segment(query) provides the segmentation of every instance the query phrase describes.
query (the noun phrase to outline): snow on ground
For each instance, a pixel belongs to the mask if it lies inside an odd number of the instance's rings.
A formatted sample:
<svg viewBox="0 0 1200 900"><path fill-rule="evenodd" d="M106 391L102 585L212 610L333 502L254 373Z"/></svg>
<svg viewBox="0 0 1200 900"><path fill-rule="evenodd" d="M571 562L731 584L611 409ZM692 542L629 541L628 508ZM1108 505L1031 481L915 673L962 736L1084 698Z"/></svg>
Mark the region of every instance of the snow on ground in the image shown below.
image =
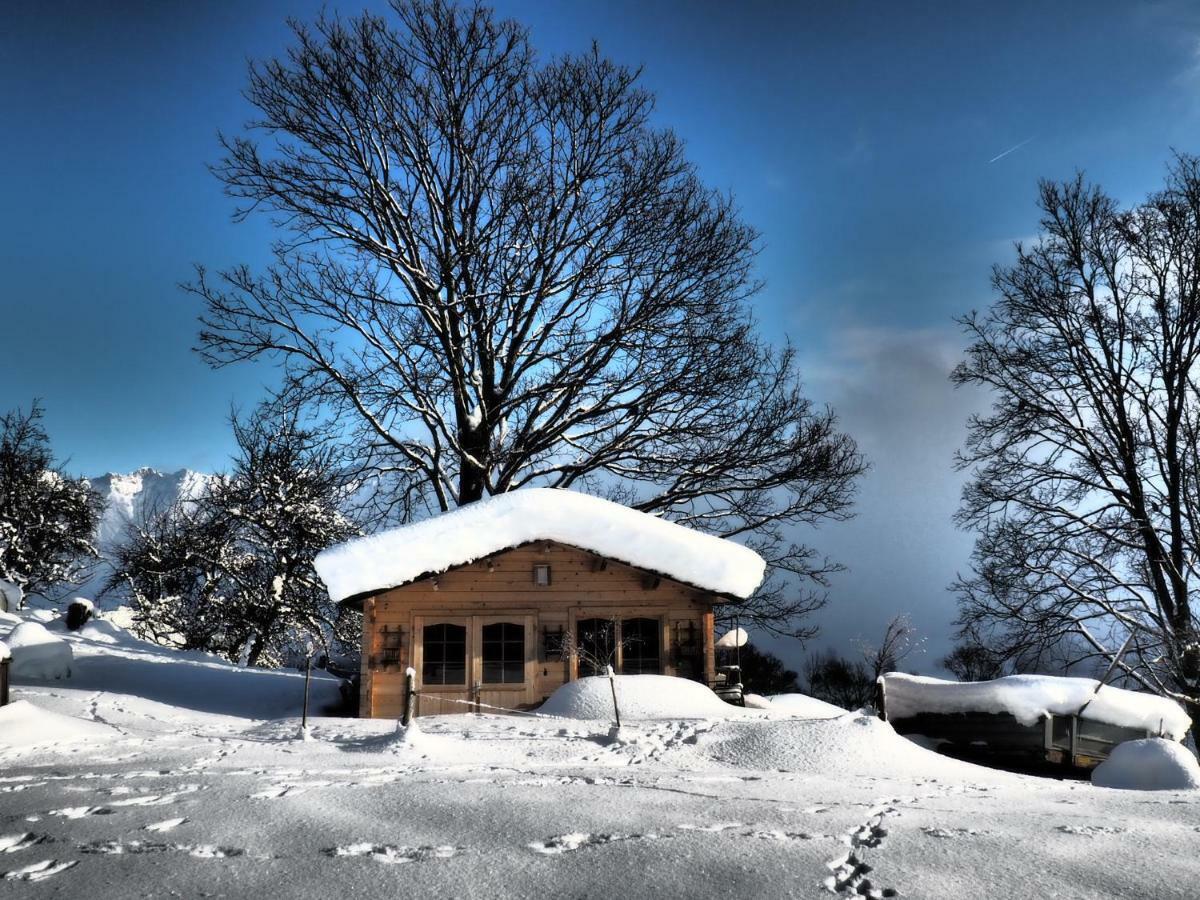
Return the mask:
<svg viewBox="0 0 1200 900"><path fill-rule="evenodd" d="M99 743L116 737L119 733L109 726L74 716L64 715L50 711L25 700L18 700L0 708L0 750L65 744L75 742Z"/></svg>
<svg viewBox="0 0 1200 900"><path fill-rule="evenodd" d="M997 772L941 758L899 737L883 723L852 712L825 719L721 708L710 715L625 722L623 740L610 741L607 721L553 717L451 716L423 718L412 732L397 736L395 722L320 718L300 740L297 718L237 717L230 697L245 696L248 709L267 709L260 677L295 680L293 676L233 670L218 678L213 663L143 647L117 632L87 627L71 640L86 689L60 682L16 685L16 699L116 732L107 741L68 741L47 747L0 746L0 874L21 897L244 896L526 897L550 892L576 897L832 897L1191 898L1195 890L1195 846L1200 837L1200 791L1124 791ZM172 690L151 682L208 680L226 690L187 694L189 705L165 703ZM100 677L118 677L122 666L138 670L116 692L104 690Z"/></svg>
<svg viewBox="0 0 1200 900"><path fill-rule="evenodd" d="M1159 733L1160 727L1166 736L1181 740L1190 728L1190 720L1181 706L1170 699L1104 685L1097 691L1098 682L1093 679L1039 675L1013 675L989 681L961 683L930 677L891 673L883 675L889 720L923 713L951 713L972 712L1009 713L1024 725L1033 725L1046 713L1068 715L1077 714L1086 705L1086 717L1101 722Z"/></svg>

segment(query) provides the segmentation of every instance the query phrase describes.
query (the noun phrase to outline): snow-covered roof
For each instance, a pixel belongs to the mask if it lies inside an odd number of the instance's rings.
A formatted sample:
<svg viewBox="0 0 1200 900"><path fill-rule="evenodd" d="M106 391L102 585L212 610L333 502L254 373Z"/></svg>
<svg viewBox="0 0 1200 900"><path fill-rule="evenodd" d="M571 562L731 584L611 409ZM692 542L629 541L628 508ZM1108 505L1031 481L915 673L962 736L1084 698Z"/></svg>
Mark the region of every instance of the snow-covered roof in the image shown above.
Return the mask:
<svg viewBox="0 0 1200 900"><path fill-rule="evenodd" d="M763 580L766 562L751 549L597 497L562 489L534 488L506 493L473 503L443 515L332 546L316 556L315 566L335 601L398 586L533 541L551 541L579 548L721 595L748 598Z"/></svg>
<svg viewBox="0 0 1200 900"><path fill-rule="evenodd" d="M1158 733L1160 729L1175 740L1182 740L1191 724L1188 716L1179 704L1168 698L1104 685L1096 692L1098 682L1092 679L1037 675L1014 675L990 681L960 683L929 677L890 673L883 676L888 718L903 718L923 713L1009 713L1024 725L1032 725L1045 714L1074 715L1087 703L1083 716L1100 722Z"/></svg>

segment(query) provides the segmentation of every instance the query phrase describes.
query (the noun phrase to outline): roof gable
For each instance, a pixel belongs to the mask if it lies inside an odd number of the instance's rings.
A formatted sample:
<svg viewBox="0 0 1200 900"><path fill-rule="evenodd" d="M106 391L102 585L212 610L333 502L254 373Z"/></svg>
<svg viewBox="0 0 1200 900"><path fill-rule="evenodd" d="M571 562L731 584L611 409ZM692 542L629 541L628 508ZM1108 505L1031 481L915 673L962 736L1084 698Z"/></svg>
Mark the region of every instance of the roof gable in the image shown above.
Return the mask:
<svg viewBox="0 0 1200 900"><path fill-rule="evenodd" d="M560 489L534 488L502 494L414 524L392 529L330 547L317 556L315 565L335 601L397 587L530 542L551 541L585 550L711 592L737 598L749 597L762 581L766 562L751 549L597 497Z"/></svg>

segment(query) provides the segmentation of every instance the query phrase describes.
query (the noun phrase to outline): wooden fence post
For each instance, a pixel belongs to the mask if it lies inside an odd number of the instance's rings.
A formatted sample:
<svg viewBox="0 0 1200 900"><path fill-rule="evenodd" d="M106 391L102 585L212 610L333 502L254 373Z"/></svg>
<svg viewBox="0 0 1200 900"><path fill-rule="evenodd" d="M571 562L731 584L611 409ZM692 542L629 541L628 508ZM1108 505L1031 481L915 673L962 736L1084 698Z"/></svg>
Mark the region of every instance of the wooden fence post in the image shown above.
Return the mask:
<svg viewBox="0 0 1200 900"><path fill-rule="evenodd" d="M415 670L411 667L407 667L405 674L405 683L404 700L402 718L402 723L406 728L410 723L414 712L415 698L416 693L415 686Z"/></svg>

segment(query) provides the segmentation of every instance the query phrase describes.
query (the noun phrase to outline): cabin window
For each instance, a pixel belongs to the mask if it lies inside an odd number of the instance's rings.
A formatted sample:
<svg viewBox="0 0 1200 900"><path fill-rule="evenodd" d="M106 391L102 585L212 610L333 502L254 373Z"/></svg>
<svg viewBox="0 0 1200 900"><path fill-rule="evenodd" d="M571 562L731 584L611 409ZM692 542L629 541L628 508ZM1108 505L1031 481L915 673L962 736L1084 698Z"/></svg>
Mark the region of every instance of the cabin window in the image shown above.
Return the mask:
<svg viewBox="0 0 1200 900"><path fill-rule="evenodd" d="M648 618L625 619L621 624L622 656L622 673L627 674L659 674L661 670L661 657L660 648L661 624L659 620Z"/></svg>
<svg viewBox="0 0 1200 900"><path fill-rule="evenodd" d="M424 685L462 685L466 683L466 626L451 624L426 625L423 630L423 666L422 677Z"/></svg>
<svg viewBox="0 0 1200 900"><path fill-rule="evenodd" d="M482 626L482 682L488 684L519 684L525 682L525 628L523 624L502 622Z"/></svg>
<svg viewBox="0 0 1200 900"><path fill-rule="evenodd" d="M551 583L551 567L548 565L535 565L533 568L533 580L535 585L540 586L549 586Z"/></svg>
<svg viewBox="0 0 1200 900"><path fill-rule="evenodd" d="M584 676L604 674L606 666L615 662L616 639L615 634L615 623L612 619L593 618L578 620L577 625L577 636L576 641L579 675Z"/></svg>

